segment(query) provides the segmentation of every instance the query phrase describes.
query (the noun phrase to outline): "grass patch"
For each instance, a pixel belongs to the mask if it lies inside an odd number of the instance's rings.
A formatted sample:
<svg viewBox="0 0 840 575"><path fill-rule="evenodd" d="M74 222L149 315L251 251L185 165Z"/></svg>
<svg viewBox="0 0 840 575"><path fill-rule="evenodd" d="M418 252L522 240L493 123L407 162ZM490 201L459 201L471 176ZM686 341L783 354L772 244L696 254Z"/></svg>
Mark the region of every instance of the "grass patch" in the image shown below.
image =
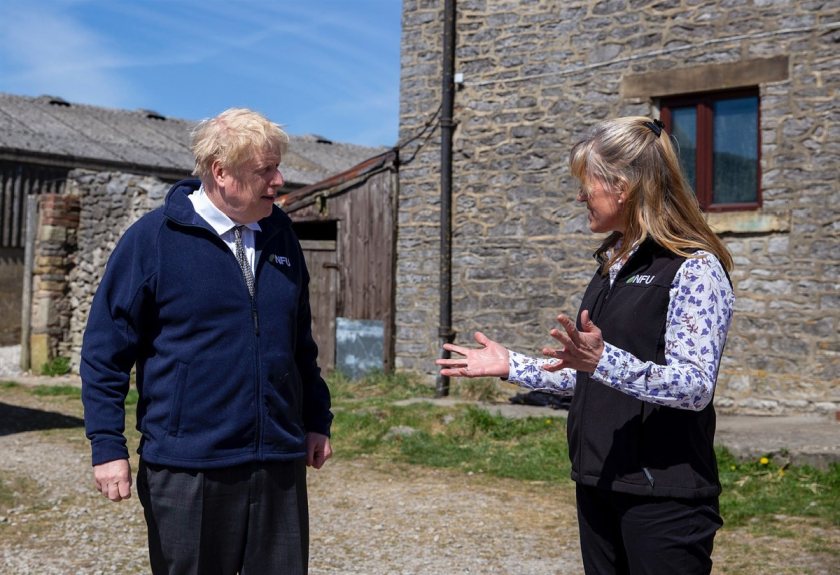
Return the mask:
<svg viewBox="0 0 840 575"><path fill-rule="evenodd" d="M327 376L327 382L330 390L332 401L334 406L353 405L363 401L369 405L374 405L417 397L429 397L434 390L422 383L418 376L405 373L400 373L391 375L380 372L374 372L361 379L349 379L337 370Z"/></svg>
<svg viewBox="0 0 840 575"><path fill-rule="evenodd" d="M386 376L379 374L369 380L329 382L338 406L333 432L338 457L370 456L419 465L453 468L469 472L534 481L544 481L570 487L568 451L565 434L565 420L561 418L508 419L471 406L443 408L425 402L402 407L393 405L391 401L411 397L431 397L435 391L406 376ZM717 453L723 491L720 502L727 527L752 526L767 534L795 537L797 533L784 529L784 517L816 518L840 526L840 465L834 463L828 471L782 465L765 458L753 461L739 461L722 447Z"/></svg>
<svg viewBox="0 0 840 575"><path fill-rule="evenodd" d="M452 380L450 390L452 395L463 399L486 402L493 402L501 400L505 395L500 388L499 382L499 378L459 378Z"/></svg>
<svg viewBox="0 0 840 575"><path fill-rule="evenodd" d="M726 449L718 449L718 463L723 492L721 496L721 512L729 526L738 526L760 522L772 523L776 516L793 516L823 519L836 526L840 526L840 464L832 464L826 472L806 466L792 466L776 463L770 458L763 457L757 460L744 461L736 460Z"/></svg>
<svg viewBox="0 0 840 575"><path fill-rule="evenodd" d="M338 455L343 457L376 456L390 460L435 467L455 468L474 473L486 473L500 477L556 482L568 479L569 465L565 439L565 421L554 418L532 418L511 420L471 406L444 408L419 403L408 406L337 412L333 432L338 448Z"/></svg>
<svg viewBox="0 0 840 575"><path fill-rule="evenodd" d="M32 395L44 397L64 397L74 399L81 399L81 388L77 386L67 385L39 385L29 388ZM131 388L128 393L125 400L125 406L136 405L139 397L136 389Z"/></svg>
<svg viewBox="0 0 840 575"><path fill-rule="evenodd" d="M64 385L39 385L31 388L32 395L44 397L58 397L81 398L81 390L78 386Z"/></svg>
<svg viewBox="0 0 840 575"><path fill-rule="evenodd" d="M570 467L565 439L565 420L558 418L539 418L509 419L472 406L458 409L445 427L434 433L422 432L407 436L401 441L400 452L407 462L438 467L452 467L475 473L485 473L493 476L533 481L564 482L568 481Z"/></svg>

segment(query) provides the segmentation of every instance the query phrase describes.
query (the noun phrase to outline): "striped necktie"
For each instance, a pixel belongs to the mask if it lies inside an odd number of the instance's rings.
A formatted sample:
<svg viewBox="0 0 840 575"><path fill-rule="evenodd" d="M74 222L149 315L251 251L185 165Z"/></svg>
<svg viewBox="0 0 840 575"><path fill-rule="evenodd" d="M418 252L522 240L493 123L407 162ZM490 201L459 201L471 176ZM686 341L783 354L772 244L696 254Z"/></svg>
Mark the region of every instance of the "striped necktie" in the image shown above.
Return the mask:
<svg viewBox="0 0 840 575"><path fill-rule="evenodd" d="M242 238L242 228L245 227L240 225L234 227L235 249L235 255L245 280L250 295L253 299L254 293L254 276L250 265L247 259Z"/></svg>

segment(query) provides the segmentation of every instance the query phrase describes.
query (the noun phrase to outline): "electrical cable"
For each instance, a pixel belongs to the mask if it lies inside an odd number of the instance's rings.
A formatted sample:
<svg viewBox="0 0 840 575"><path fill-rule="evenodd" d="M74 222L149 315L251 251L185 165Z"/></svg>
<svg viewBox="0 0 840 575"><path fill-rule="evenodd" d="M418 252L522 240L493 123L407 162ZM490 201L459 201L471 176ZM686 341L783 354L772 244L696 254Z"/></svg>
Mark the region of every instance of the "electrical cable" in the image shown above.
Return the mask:
<svg viewBox="0 0 840 575"><path fill-rule="evenodd" d="M426 135L413 151L412 155L408 159L399 161L402 165L406 165L415 159L421 148L423 148L430 138L435 132L440 123L439 115L442 109L443 103L442 101L436 110L424 124L423 128L406 140L395 145L394 149L398 151L405 148L409 144Z"/></svg>

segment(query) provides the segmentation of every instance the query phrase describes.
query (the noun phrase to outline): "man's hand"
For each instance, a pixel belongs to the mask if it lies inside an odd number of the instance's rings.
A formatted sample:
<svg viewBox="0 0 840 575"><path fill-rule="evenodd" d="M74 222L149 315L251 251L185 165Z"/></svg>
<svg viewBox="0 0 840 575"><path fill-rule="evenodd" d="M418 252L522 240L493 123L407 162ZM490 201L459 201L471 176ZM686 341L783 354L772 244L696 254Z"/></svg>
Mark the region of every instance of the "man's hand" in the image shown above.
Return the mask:
<svg viewBox="0 0 840 575"><path fill-rule="evenodd" d="M117 502L131 497L131 492L132 478L130 465L128 459L121 459L94 466L94 479L97 490L110 500Z"/></svg>
<svg viewBox="0 0 840 575"><path fill-rule="evenodd" d="M326 461L331 457L332 453L329 437L320 433L308 432L305 438L307 455L306 456L306 465L316 469L320 469Z"/></svg>

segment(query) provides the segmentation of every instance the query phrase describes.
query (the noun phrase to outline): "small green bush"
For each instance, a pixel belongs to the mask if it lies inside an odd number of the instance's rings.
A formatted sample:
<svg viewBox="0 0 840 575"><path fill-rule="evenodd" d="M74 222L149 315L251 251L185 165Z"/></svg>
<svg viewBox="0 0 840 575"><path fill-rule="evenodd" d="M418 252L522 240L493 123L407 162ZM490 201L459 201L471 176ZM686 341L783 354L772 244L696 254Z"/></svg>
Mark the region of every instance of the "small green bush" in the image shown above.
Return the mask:
<svg viewBox="0 0 840 575"><path fill-rule="evenodd" d="M70 371L70 359L63 356L58 356L44 363L41 370L43 375L55 377L68 374Z"/></svg>

